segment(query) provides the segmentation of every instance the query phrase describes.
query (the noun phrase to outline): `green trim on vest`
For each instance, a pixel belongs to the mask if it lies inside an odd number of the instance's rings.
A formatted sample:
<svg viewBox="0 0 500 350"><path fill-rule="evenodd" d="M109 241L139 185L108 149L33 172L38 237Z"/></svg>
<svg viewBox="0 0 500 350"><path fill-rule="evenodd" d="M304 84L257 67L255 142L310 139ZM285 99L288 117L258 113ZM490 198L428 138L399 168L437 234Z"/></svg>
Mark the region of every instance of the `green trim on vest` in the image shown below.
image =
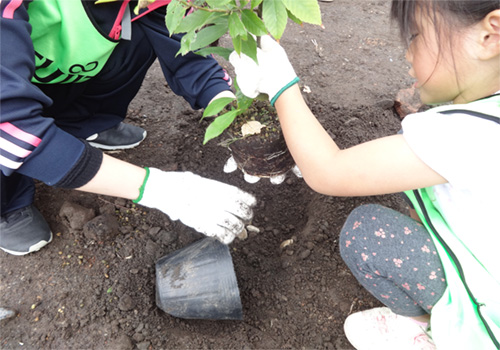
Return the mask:
<svg viewBox="0 0 500 350"><path fill-rule="evenodd" d="M434 204L433 187L404 192L412 203L419 217L431 236L443 265L447 284L447 288L444 294L432 310L431 324L432 336L438 349L479 349L483 350L500 349L500 300L500 283L491 275L487 269L462 243L459 237L454 234ZM435 112L445 113L449 111L464 112L479 117L497 122L500 118L500 95L496 95L463 105L440 106L431 110ZM476 298L483 290L489 290L495 297L489 300L480 300ZM482 285L471 285L471 275L475 276L475 281L480 280ZM464 274L464 267L467 267L468 275Z"/></svg>
<svg viewBox="0 0 500 350"><path fill-rule="evenodd" d="M438 211L432 203L432 188L405 192L431 236L440 257L446 277L447 287L444 294L432 310L431 325L432 335L438 349L479 349L486 350L499 348L500 330L500 309L484 309L490 304L476 299L471 288L467 283L467 276L464 275L463 266L472 267L476 272L491 278L484 266L471 255L467 255L467 248L460 249L460 254L455 253L447 242L452 242L454 247L460 246L460 239L455 236ZM500 293L500 286L491 283ZM486 287L486 282L484 286L472 286L476 288Z"/></svg>
<svg viewBox="0 0 500 350"><path fill-rule="evenodd" d="M82 0L44 0L31 2L29 6L28 11L30 17L29 21L32 26L32 32L31 36L35 50L36 70L31 82L45 84L77 83L86 81L95 76L100 72L116 46L118 42L109 39L100 34L89 18L82 4Z"/></svg>

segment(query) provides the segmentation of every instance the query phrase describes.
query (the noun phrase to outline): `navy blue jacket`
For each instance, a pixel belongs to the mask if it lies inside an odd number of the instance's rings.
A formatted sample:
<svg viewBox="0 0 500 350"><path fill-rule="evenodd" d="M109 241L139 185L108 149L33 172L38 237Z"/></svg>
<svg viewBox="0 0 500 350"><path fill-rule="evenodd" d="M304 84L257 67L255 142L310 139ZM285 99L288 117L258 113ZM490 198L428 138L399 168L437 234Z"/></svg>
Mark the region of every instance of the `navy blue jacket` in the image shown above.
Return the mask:
<svg viewBox="0 0 500 350"><path fill-rule="evenodd" d="M0 169L6 177L15 172L37 179L51 185L71 188L73 184L83 185L78 179L81 175L88 177L88 164L98 170L102 156L84 142L57 127L53 119L43 116L43 110L53 103L31 80L35 71L35 54L32 41L28 10L31 0L2 0L0 4L0 80L1 84L0 103ZM177 94L182 96L196 109L205 107L216 94L229 88L227 75L214 59L189 56L175 56L176 52L172 52L164 49L162 43L163 38L170 40L167 29L152 28L147 22L153 14L165 14L165 0L158 0L158 4L163 3L163 8L157 8L159 4L143 10L135 20L143 21L154 50L157 55L170 88ZM102 33L112 33L122 2L94 5L94 1L82 0L89 9L89 16ZM128 5L133 9L135 2Z"/></svg>

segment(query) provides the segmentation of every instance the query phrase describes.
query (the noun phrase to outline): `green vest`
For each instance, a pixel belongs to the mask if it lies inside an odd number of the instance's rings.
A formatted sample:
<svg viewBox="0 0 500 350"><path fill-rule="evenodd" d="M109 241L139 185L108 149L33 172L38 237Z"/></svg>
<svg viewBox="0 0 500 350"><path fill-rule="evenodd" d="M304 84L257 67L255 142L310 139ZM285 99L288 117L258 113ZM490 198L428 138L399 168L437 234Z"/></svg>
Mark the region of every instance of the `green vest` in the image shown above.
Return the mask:
<svg viewBox="0 0 500 350"><path fill-rule="evenodd" d="M430 233L435 244L445 271L447 283L447 288L443 296L432 309L431 325L432 335L438 349L450 350L469 349L487 350L492 349L500 349L500 281L488 271L488 266L483 266L461 241L451 230L435 205L432 187L405 192L415 208L424 225ZM461 112L500 123L500 96L496 95L491 97L464 105L442 106L432 110L442 113ZM499 231L496 222L496 218L491 218L495 228L488 232L489 240L485 240L485 244L497 244ZM464 266L468 272L464 274Z"/></svg>
<svg viewBox="0 0 500 350"><path fill-rule="evenodd" d="M77 83L86 81L98 74L101 70L119 41L109 39L98 31L89 18L82 4L82 0L38 0L30 3L28 11L30 17L29 21L32 27L32 32L31 36L35 50L36 70L31 82L45 84L68 83Z"/></svg>

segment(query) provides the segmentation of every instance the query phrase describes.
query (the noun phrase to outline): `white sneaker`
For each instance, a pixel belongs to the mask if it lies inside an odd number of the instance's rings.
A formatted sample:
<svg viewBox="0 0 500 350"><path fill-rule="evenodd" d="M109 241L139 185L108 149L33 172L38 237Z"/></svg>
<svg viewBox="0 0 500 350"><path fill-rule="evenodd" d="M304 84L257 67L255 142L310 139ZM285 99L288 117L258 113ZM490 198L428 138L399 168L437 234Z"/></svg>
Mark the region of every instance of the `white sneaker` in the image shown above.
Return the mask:
<svg viewBox="0 0 500 350"><path fill-rule="evenodd" d="M380 307L355 313L347 317L344 324L344 329L346 336L352 345L358 350L433 350L437 348L434 343L427 333L417 324L407 317L401 316L394 313L387 307Z"/></svg>

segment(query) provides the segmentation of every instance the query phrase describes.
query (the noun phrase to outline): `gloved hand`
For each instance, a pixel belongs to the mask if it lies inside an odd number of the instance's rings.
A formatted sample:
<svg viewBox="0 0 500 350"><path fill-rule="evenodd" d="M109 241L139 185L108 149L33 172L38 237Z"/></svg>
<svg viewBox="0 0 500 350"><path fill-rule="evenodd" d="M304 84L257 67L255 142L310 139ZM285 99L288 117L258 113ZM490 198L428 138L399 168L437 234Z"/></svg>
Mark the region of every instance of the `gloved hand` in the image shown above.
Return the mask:
<svg viewBox="0 0 500 350"><path fill-rule="evenodd" d="M260 93L264 93L268 95L272 106L281 93L285 90L299 81L299 80L290 62L284 49L273 39L267 35L261 37L260 46L257 50L257 55L258 65L249 57L243 54L240 56L235 51L230 55L229 59L235 70L238 85L243 94L251 98L257 97Z"/></svg>
<svg viewBox="0 0 500 350"><path fill-rule="evenodd" d="M231 185L202 177L189 172L166 172L150 167L149 173L141 190L142 195L136 202L147 207L156 208L168 215L173 220L179 220L188 226L208 236L216 238L228 245L237 236L245 230L245 223L250 221L253 216L252 208L256 203L255 197Z"/></svg>

